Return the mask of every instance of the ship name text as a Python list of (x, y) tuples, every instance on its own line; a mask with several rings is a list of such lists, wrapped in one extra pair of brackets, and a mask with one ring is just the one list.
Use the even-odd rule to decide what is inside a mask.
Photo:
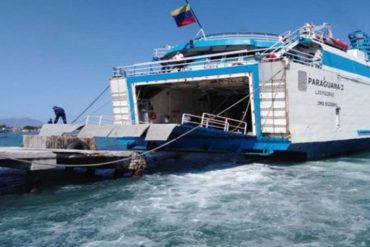
[(308, 84), (310, 85), (319, 86), (321, 87), (334, 89), (343, 91), (344, 89), (344, 85), (342, 84), (331, 82), (324, 79), (323, 80), (317, 79), (310, 77), (308, 77)]

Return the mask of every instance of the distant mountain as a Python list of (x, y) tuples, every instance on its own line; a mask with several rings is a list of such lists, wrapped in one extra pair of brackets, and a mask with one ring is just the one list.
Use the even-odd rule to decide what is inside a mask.
[(42, 126), (44, 123), (38, 120), (30, 118), (8, 118), (6, 119), (0, 119), (0, 125), (5, 125), (10, 127), (14, 127), (21, 128), (28, 125), (31, 126)]

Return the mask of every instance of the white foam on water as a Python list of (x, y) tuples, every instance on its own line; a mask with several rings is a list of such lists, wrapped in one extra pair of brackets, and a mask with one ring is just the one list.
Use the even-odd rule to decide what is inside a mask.
[(81, 247), (93, 247), (110, 246), (115, 247), (113, 246), (122, 247), (132, 247), (139, 246), (137, 247), (145, 246), (152, 247), (159, 246), (161, 245), (159, 245), (148, 238), (144, 237), (145, 236), (125, 237), (124, 235), (116, 239), (110, 240), (90, 241), (87, 242), (82, 244)]
[(369, 169), (363, 164), (352, 164), (346, 160), (334, 160), (326, 162), (318, 161), (305, 163), (298, 166), (272, 166), (256, 163), (234, 167), (221, 166), (213, 170), (208, 167), (202, 170), (183, 171), (172, 174), (157, 174), (147, 175), (140, 179), (125, 179), (111, 180), (84, 185), (70, 185), (32, 197), (9, 196), (10, 204), (18, 210), (0, 206), (0, 230), (6, 234), (0, 237), (0, 243), (16, 245), (27, 239), (33, 245), (50, 245), (61, 241), (67, 245), (92, 246), (224, 246), (332, 246), (336, 244), (347, 246), (358, 246), (363, 243), (368, 244), (370, 233), (370, 207), (368, 206), (370, 195)]

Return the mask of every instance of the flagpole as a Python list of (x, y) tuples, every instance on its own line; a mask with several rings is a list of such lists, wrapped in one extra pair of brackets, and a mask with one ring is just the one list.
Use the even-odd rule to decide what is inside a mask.
[[(205, 40), (206, 38), (206, 37), (203, 27), (200, 22), (195, 13), (193, 10), (193, 8), (190, 8), (192, 13), (194, 16), (196, 21), (200, 28), (199, 33), (198, 31), (197, 36), (200, 32)], [(185, 0), (186, 4), (187, 4), (191, 5), (190, 4), (188, 0)]]

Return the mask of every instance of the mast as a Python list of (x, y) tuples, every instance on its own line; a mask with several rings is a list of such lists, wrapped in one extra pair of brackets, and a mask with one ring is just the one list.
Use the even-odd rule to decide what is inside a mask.
[[(196, 35), (197, 37), (200, 33), (205, 40), (206, 38), (206, 37), (203, 27), (200, 22), (197, 16), (193, 10), (192, 6), (190, 9), (195, 18), (196, 21), (200, 29), (197, 33)], [(190, 4), (189, 0), (185, 0), (186, 4), (189, 4), (190, 6)]]

